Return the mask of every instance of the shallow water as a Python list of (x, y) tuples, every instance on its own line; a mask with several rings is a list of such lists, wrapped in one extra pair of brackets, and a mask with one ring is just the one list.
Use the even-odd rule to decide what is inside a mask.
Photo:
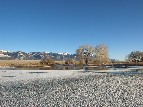
[(56, 65), (58, 66), (46, 67), (0, 67), (0, 70), (76, 70), (83, 69), (83, 67), (72, 66), (68, 66)]

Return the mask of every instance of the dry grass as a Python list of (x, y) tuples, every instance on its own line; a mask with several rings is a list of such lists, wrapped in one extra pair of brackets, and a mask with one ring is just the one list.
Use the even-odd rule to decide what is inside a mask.
[(29, 66), (27, 65), (31, 66), (34, 65), (32, 66), (37, 65), (39, 65), (40, 60), (0, 60), (0, 66), (16, 66), (14, 65), (19, 66), (23, 66), (21, 65), (25, 66)]
[[(0, 60), (0, 66), (40, 66), (40, 61), (42, 60)], [(61, 65), (66, 63), (64, 62), (66, 61), (55, 61), (56, 64), (61, 64)], [(77, 64), (79, 62), (76, 61), (75, 63)]]

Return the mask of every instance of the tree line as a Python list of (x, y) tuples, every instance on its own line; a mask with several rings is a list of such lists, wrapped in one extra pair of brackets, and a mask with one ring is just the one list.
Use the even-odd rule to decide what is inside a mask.
[[(71, 59), (71, 58), (63, 60), (65, 61), (65, 64), (76, 64), (77, 61), (80, 66), (87, 65), (90, 63), (98, 65), (102, 65), (107, 64), (110, 62), (109, 53), (109, 49), (107, 45), (105, 44), (100, 44), (94, 47), (90, 45), (82, 45), (78, 47), (80, 48), (76, 49), (76, 57), (75, 59)], [(41, 65), (51, 65), (55, 64), (54, 60), (50, 57), (46, 59), (45, 59), (40, 62)]]
[(79, 47), (76, 51), (77, 56), (80, 63), (81, 64), (89, 65), (87, 64), (90, 62), (91, 62), (95, 64), (100, 65), (108, 64), (110, 62), (109, 53), (109, 49), (107, 45), (105, 44), (100, 44), (94, 47), (90, 45), (83, 45)]

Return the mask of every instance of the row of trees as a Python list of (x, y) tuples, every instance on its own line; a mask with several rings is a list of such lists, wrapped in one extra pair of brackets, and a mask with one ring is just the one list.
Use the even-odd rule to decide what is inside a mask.
[(80, 62), (80, 64), (85, 64), (87, 65), (89, 61), (91, 61), (99, 65), (106, 64), (108, 64), (110, 62), (109, 55), (109, 50), (108, 46), (104, 44), (99, 44), (101, 45), (96, 45), (98, 46), (94, 47), (90, 45), (83, 45), (79, 47), (80, 48), (76, 50), (76, 53), (78, 58)]
[[(109, 56), (109, 50), (108, 46), (104, 44), (99, 44), (101, 45), (96, 45), (98, 46), (94, 47), (90, 45), (82, 45), (76, 50), (76, 54), (77, 58), (75, 59), (70, 59), (72, 58), (66, 59), (64, 60), (65, 64), (76, 64), (76, 60), (78, 60), (79, 64), (82, 65), (86, 65), (90, 63), (92, 63), (98, 65), (109, 64), (111, 62)], [(143, 62), (143, 52), (137, 51), (132, 51), (131, 53), (126, 56), (125, 60), (131, 62)], [(54, 65), (55, 63), (55, 61), (50, 57), (46, 59), (45, 59), (40, 62), (41, 65)]]
[[(40, 65), (45, 66), (46, 65), (51, 66), (55, 64), (55, 61), (50, 57), (46, 58), (48, 59), (44, 59), (40, 61)], [(74, 59), (68, 58), (70, 59), (65, 59), (64, 62), (64, 64), (68, 65), (72, 64), (76, 64), (75, 63)]]
[[(79, 47), (76, 51), (77, 58), (76, 58), (79, 62), (80, 65), (86, 65), (90, 62), (98, 65), (107, 64), (110, 62), (109, 55), (109, 51), (108, 46), (104, 44), (99, 44), (101, 45), (96, 45), (98, 46), (94, 47), (90, 45), (83, 45)], [(40, 62), (41, 65), (53, 65), (55, 64), (54, 60), (50, 57), (50, 58), (45, 59)], [(75, 64), (76, 60), (75, 62), (75, 59), (66, 59), (65, 62), (65, 64)]]

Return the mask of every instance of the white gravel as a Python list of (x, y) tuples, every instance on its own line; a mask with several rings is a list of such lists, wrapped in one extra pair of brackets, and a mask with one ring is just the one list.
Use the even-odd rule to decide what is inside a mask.
[(118, 74), (113, 74), (110, 72), (116, 72), (123, 71), (121, 72), (129, 71), (129, 69), (124, 69), (120, 70), (105, 70), (100, 71), (69, 70), (15, 70), (6, 70), (6, 72), (3, 70), (0, 71), (0, 107), (143, 107), (143, 99), (142, 95), (143, 91), (143, 74), (124, 75), (116, 73)]

